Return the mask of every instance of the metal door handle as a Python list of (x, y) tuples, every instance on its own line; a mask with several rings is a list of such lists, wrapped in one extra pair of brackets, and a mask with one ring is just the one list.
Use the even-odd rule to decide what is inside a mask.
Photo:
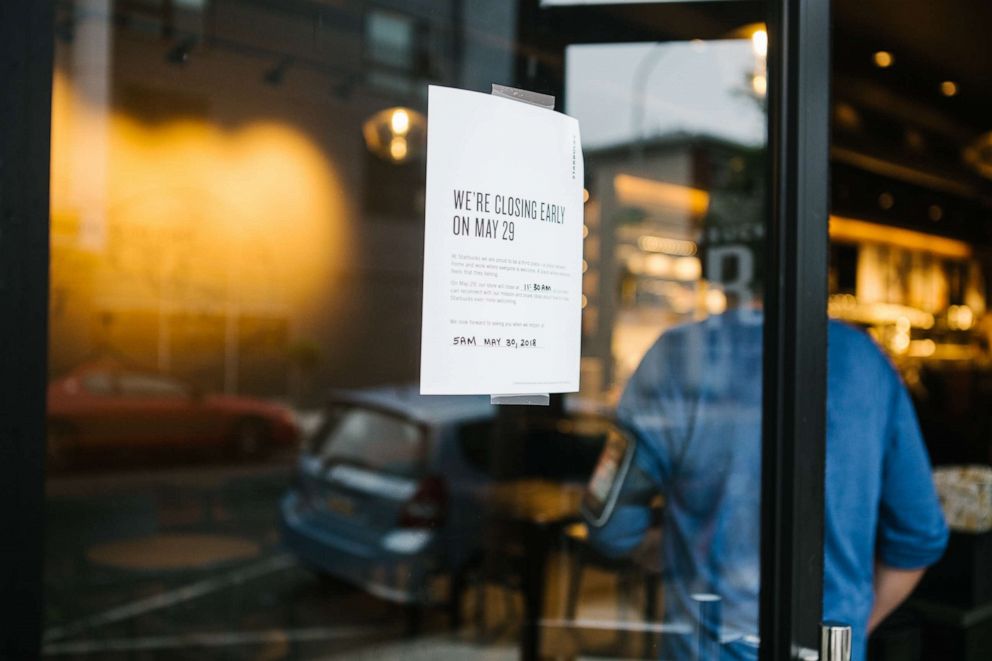
[(839, 623), (827, 622), (821, 625), (821, 640), (820, 661), (850, 661), (852, 645), (852, 627)]

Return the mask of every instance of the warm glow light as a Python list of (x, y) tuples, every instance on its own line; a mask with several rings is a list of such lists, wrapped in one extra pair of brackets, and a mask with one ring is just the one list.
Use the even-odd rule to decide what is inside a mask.
[(614, 179), (614, 186), (621, 203), (625, 205), (650, 205), (686, 211), (700, 217), (706, 213), (709, 203), (709, 194), (705, 191), (687, 186), (639, 177), (627, 174), (618, 174)]
[(588, 303), (588, 299), (586, 295), (582, 295), (581, 302), (581, 306), (584, 310), (587, 307)]
[(727, 304), (726, 296), (723, 291), (716, 289), (710, 289), (706, 291), (704, 301), (708, 314), (714, 315), (721, 314), (726, 310)]
[(752, 89), (755, 94), (760, 97), (764, 97), (767, 92), (767, 78), (763, 75), (754, 75), (752, 78)]
[(936, 343), (931, 339), (925, 339), (921, 340), (914, 340), (910, 341), (908, 351), (908, 356), (920, 358), (932, 356), (936, 350)]
[(583, 189), (583, 203), (587, 203), (590, 198), (590, 194), (588, 190), (589, 189), (583, 188)]
[(701, 276), (701, 263), (699, 259), (695, 257), (683, 257), (675, 260), (673, 270), (675, 276), (678, 280), (687, 281), (691, 281), (698, 280)]
[(861, 303), (852, 294), (834, 294), (828, 298), (828, 313), (832, 317), (869, 325), (896, 324), (898, 331), (900, 323), (904, 330), (908, 330), (903, 319), (908, 321), (910, 328), (931, 329), (935, 321), (933, 314), (908, 306), (889, 303)]
[(588, 237), (589, 233), (589, 229), (587, 225), (583, 225), (582, 232), (583, 238), (584, 238)]
[(830, 216), (830, 238), (835, 241), (862, 242), (875, 243), (905, 248), (951, 258), (966, 259), (971, 257), (972, 249), (970, 245), (962, 241), (901, 228), (893, 227), (870, 222), (837, 216)]
[(763, 58), (767, 57), (768, 39), (767, 31), (764, 29), (757, 29), (751, 36), (752, 48), (756, 57)]
[(974, 169), (987, 178), (992, 178), (992, 130), (975, 138), (963, 151), (964, 160)]
[(582, 272), (584, 273), (588, 271), (588, 263), (586, 260), (582, 260)]
[(860, 114), (854, 107), (847, 103), (842, 102), (838, 102), (835, 107), (834, 115), (836, 123), (850, 129), (855, 130), (861, 127), (862, 120)]
[(906, 352), (910, 345), (910, 336), (908, 332), (898, 331), (893, 336), (890, 345), (893, 351), (900, 354)]
[(399, 163), (415, 158), (422, 153), (426, 143), (426, 118), (420, 113), (410, 108), (394, 107), (378, 111), (363, 123), (362, 130), (367, 148), (381, 158), (394, 163)]
[(942, 94), (947, 97), (951, 97), (955, 96), (958, 92), (958, 87), (956, 83), (952, 81), (943, 81), (940, 85), (940, 89)]
[[(755, 41), (755, 35), (759, 32), (765, 33), (763, 40), (766, 46), (767, 53), (767, 25), (763, 22), (756, 22), (740, 26), (727, 34), (727, 38), (742, 39), (750, 39), (754, 45)], [(763, 39), (759, 36), (758, 41)]]
[(649, 235), (643, 235), (637, 239), (638, 247), (642, 250), (648, 252), (655, 252), (668, 254), (676, 256), (692, 256), (696, 254), (697, 250), (697, 246), (693, 241)]
[(654, 277), (665, 278), (672, 277), (672, 269), (673, 261), (671, 257), (661, 254), (651, 254), (643, 261), (643, 269), (645, 273)]
[(873, 60), (876, 66), (880, 68), (889, 68), (894, 62), (894, 57), (889, 51), (876, 51), (873, 56)]
[[(73, 301), (69, 313), (55, 312), (52, 316), (53, 339), (71, 343), (86, 335), (85, 324), (104, 315), (138, 315), (157, 321), (147, 330), (126, 331), (123, 324), (115, 328), (114, 348), (166, 369), (183, 348), (202, 341), (218, 325), (253, 318), (308, 330), (305, 321), (343, 304), (343, 292), (329, 287), (332, 268), (353, 253), (350, 198), (335, 164), (309, 135), (284, 122), (258, 121), (230, 125), (183, 117), (149, 124), (119, 110), (94, 109), (58, 68), (53, 82), (52, 183), (51, 202), (53, 225), (51, 274), (53, 287)], [(113, 156), (100, 167), (102, 197), (79, 197), (75, 192), (81, 185), (92, 186), (93, 174), (77, 166), (80, 133), (92, 135), (91, 113), (102, 113), (104, 128), (97, 136), (104, 152)], [(105, 217), (106, 239), (98, 251), (85, 241), (82, 219), (96, 215)], [(192, 336), (169, 332), (169, 322), (179, 316), (197, 320)], [(225, 388), (238, 386), (236, 374), (229, 380), (225, 356)], [(91, 151), (85, 154), (91, 163), (97, 156)]]
[(410, 126), (410, 115), (404, 108), (396, 108), (392, 113), (390, 122), (392, 131), (396, 136), (404, 136), (408, 133)]
[(969, 330), (974, 324), (974, 314), (970, 307), (966, 305), (951, 305), (947, 311), (947, 321), (950, 328), (956, 330)]
[(405, 137), (396, 136), (391, 139), (390, 144), (390, 155), (394, 161), (400, 162), (406, 158), (408, 151), (407, 141)]

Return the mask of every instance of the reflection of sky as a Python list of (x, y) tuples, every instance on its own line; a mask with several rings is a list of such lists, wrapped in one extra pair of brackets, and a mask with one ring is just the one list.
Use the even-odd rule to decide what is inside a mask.
[[(579, 119), (585, 148), (630, 142), (635, 136), (635, 104), (642, 92), (644, 105), (642, 136), (648, 138), (678, 131), (694, 134), (706, 134), (748, 144), (762, 144), (765, 140), (765, 117), (756, 100), (748, 94), (755, 60), (750, 41), (741, 39), (700, 42), (577, 45), (568, 47), (566, 54), (566, 112)], [(643, 92), (635, 89), (635, 77), (644, 62), (642, 70)]]

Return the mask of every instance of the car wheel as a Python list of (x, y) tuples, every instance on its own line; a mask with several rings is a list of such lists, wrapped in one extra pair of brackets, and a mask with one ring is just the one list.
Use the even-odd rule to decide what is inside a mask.
[(253, 419), (247, 419), (239, 422), (234, 432), (233, 447), (235, 453), (238, 457), (249, 459), (263, 456), (269, 448), (271, 437), (268, 426), (262, 421)]
[(68, 469), (73, 461), (77, 450), (74, 430), (68, 424), (57, 422), (49, 422), (47, 426), (45, 451), (46, 455), (46, 464), (50, 471), (59, 472)]

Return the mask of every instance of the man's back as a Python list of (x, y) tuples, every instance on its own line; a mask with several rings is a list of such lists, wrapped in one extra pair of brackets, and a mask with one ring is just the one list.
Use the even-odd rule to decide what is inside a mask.
[[(722, 638), (727, 658), (747, 658), (754, 654), (746, 639), (753, 640), (757, 633), (760, 580), (760, 510), (762, 331), (760, 313), (735, 312), (671, 330), (655, 343), (630, 381), (618, 409), (619, 419), (638, 437), (636, 464), (666, 496), (662, 541), (666, 622), (696, 628), (698, 607), (691, 597), (698, 592), (722, 597)], [(864, 629), (872, 604), (872, 571), (876, 548), (874, 534), (878, 529), (880, 558), (897, 566), (925, 566), (940, 556), (946, 533), (930, 480), (929, 467), (908, 398), (887, 360), (864, 334), (840, 324), (830, 323), (825, 536), (824, 618), (850, 622), (855, 630), (855, 659), (863, 657)], [(625, 506), (594, 537), (608, 550), (621, 553), (638, 541), (647, 521), (643, 507)], [(692, 658), (694, 636), (664, 636), (663, 658)]]

